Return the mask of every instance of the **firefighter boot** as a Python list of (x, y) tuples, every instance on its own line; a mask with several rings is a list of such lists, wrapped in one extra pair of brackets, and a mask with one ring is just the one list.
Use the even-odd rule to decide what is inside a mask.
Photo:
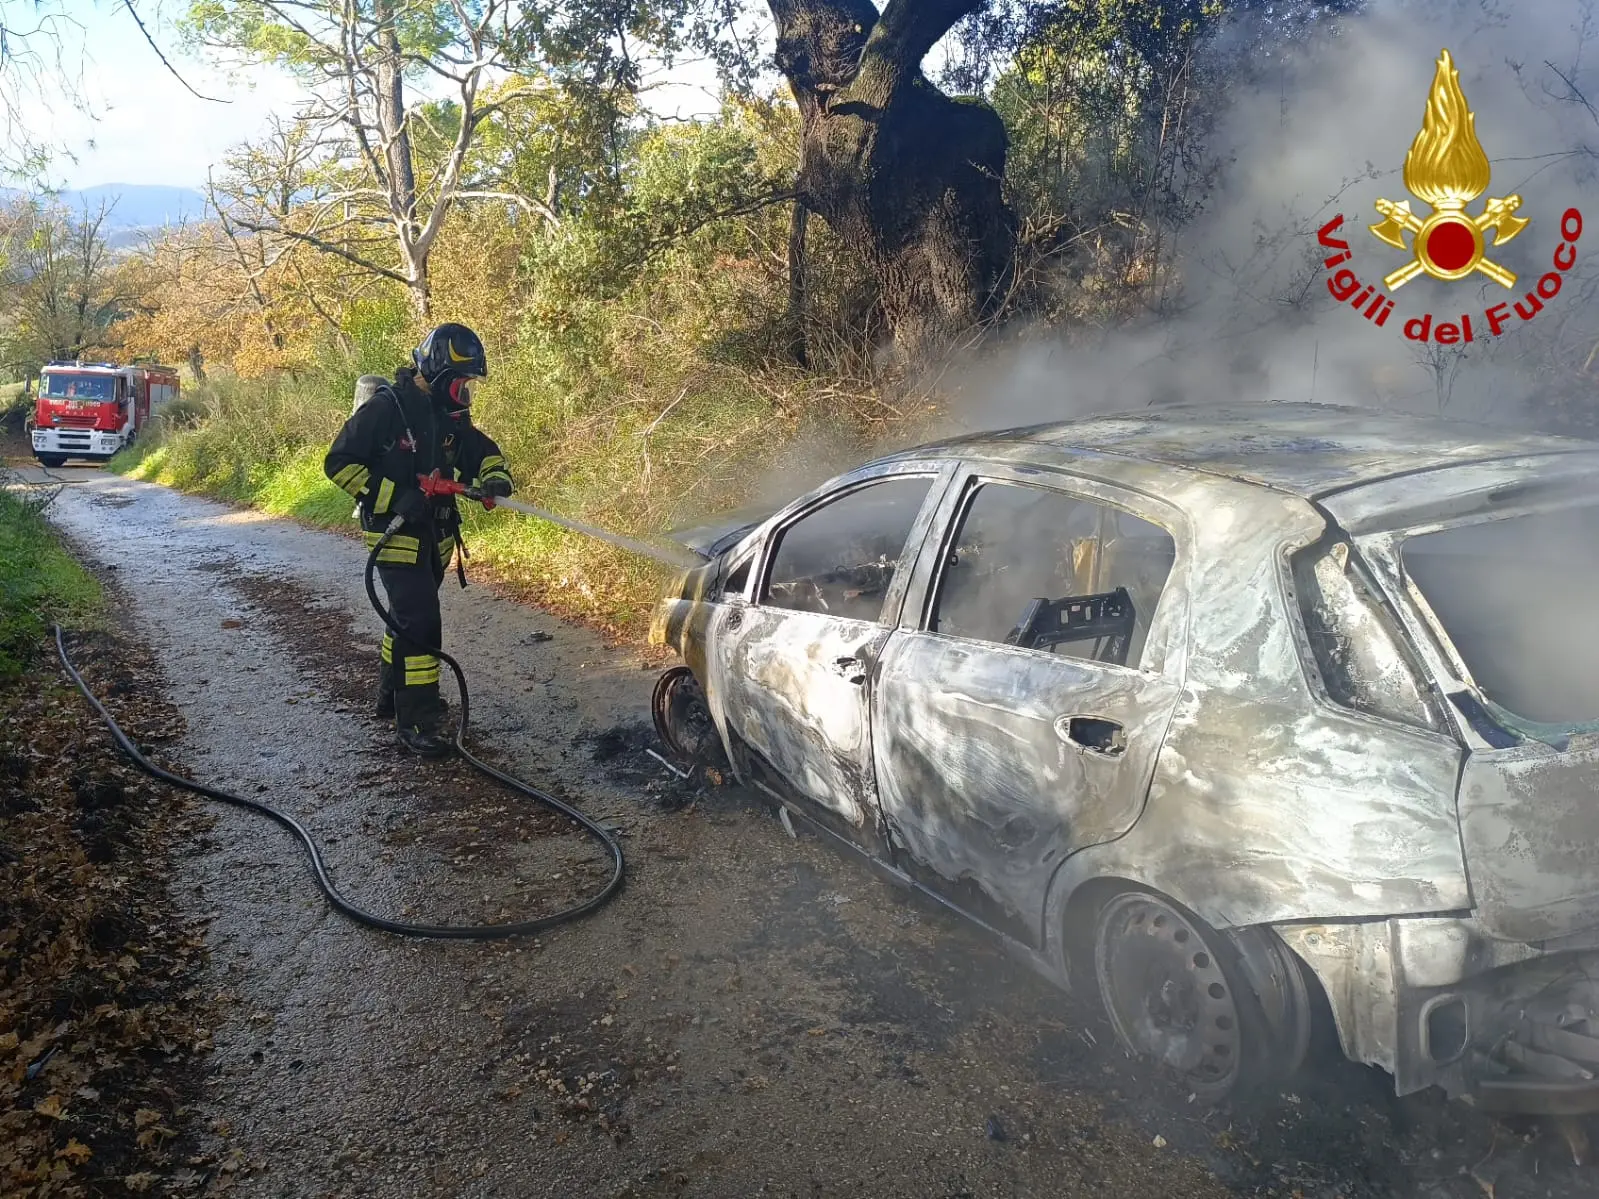
[(453, 747), (453, 742), (443, 727), (443, 712), (436, 685), (400, 688), (394, 693), (396, 728), (400, 743), (416, 754), (426, 757), (438, 757), (447, 755)]
[(383, 645), (383, 659), (380, 663), (375, 703), (373, 711), (376, 717), (383, 720), (393, 719), (395, 715), (393, 672), (390, 656), (392, 643), (389, 636), (385, 635)]

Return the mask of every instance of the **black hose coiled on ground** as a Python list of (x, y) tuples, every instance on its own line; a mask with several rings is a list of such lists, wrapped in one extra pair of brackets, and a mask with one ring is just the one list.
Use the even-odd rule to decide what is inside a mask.
[[(604, 846), (612, 861), (612, 873), (605, 886), (592, 897), (576, 905), (541, 917), (512, 923), (483, 925), (424, 925), (391, 920), (358, 907), (339, 893), (311, 833), (294, 817), (270, 805), (233, 794), (166, 771), (146, 758), (93, 693), (71, 662), (65, 646), (63, 631), (58, 624), (54, 630), (58, 653), (64, 669), (107, 726), (122, 752), (142, 771), (170, 785), (268, 817), (295, 835), (305, 849), (316, 885), (336, 912), (358, 923), (398, 935), (432, 939), (490, 940), (537, 933), (590, 914), (614, 897), (623, 884), (625, 867), (622, 848), (614, 833), (573, 806), (477, 758), (464, 747), (470, 701), (465, 676), (456, 660), (436, 646), (427, 650), (449, 666), (458, 684), (460, 708), (454, 743), (457, 752), (473, 767), (514, 791), (568, 817)], [(370, 551), (364, 572), (368, 599), (394, 636), (404, 635), (378, 597), (374, 581), (376, 559), (398, 527), (396, 522)]]

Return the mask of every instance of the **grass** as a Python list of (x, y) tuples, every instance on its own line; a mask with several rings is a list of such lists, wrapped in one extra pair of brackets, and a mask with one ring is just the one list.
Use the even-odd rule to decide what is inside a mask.
[[(786, 479), (796, 444), (816, 449), (818, 428), (829, 430), (829, 442), (847, 441), (854, 418), (835, 387), (820, 395), (803, 392), (804, 382), (755, 380), (735, 369), (658, 356), (614, 379), (615, 387), (570, 388), (540, 381), (539, 372), (511, 364), (473, 407), (482, 425), (497, 438), (518, 481), (518, 494), (531, 502), (627, 534), (649, 534), (740, 506), (781, 467)], [(111, 470), (241, 504), (322, 527), (352, 529), (350, 499), (323, 477), (322, 456), (350, 411), (342, 379), (265, 382), (212, 381), (187, 397), (204, 405), (204, 418), (188, 427), (163, 429), (111, 460)], [(522, 597), (623, 639), (641, 638), (668, 576), (663, 567), (541, 521), (465, 505), (469, 573), (490, 578)]]
[(101, 589), (96, 579), (67, 552), (42, 514), (48, 502), (13, 490), (0, 489), (0, 681), (19, 676), (39, 647), (51, 622), (72, 626), (94, 617), (102, 603)]

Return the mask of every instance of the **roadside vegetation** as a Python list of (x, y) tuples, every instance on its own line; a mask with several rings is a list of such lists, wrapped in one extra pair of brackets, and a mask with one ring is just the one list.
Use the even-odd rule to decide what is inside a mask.
[[(102, 599), (98, 582), (63, 548), (42, 514), (51, 497), (49, 490), (0, 488), (0, 683), (16, 679), (31, 662), (51, 622), (74, 627), (94, 617)], [(0, 484), (6, 483), (5, 472), (0, 471)]]
[[(113, 463), (113, 469), (327, 525), (348, 523), (349, 501), (322, 479), (319, 458), (345, 416), (360, 373), (392, 374), (428, 324), (459, 319), (485, 336), (492, 368), (473, 411), (506, 451), (522, 495), (543, 506), (628, 533), (656, 533), (756, 501), (778, 499), (920, 429), (950, 398), (940, 385), (951, 356), (1024, 325), (1050, 337), (1072, 322), (1118, 320), (1157, 305), (1173, 260), (1161, 234), (1189, 219), (1166, 186), (1181, 146), (1161, 130), (1205, 118), (1201, 98), (1195, 54), (1213, 39), (1224, 5), (1108, 5), (1097, 16), (1032, 4), (1026, 22), (956, 33), (966, 52), (939, 83), (958, 105), (927, 120), (981, 110), (1019, 150), (1002, 196), (990, 176), (909, 179), (911, 189), (956, 187), (999, 237), (963, 266), (961, 241), (942, 228), (919, 237), (855, 218), (862, 196), (824, 202), (825, 181), (800, 175), (802, 145), (814, 172), (824, 168), (813, 82), (798, 63), (779, 64), (784, 82), (759, 77), (756, 50), (723, 59), (725, 90), (718, 112), (685, 121), (652, 117), (642, 68), (532, 40), (486, 46), (513, 74), (480, 96), (410, 102), (409, 176), (313, 138), (311, 125), (286, 119), (263, 140), (239, 148), (213, 180), (214, 222), (173, 232), (108, 275), (105, 287), (131, 299), (104, 335), (123, 352), (189, 364), (188, 394), (204, 416), (175, 423)], [(478, 512), (465, 531), (473, 565), (556, 609), (626, 635), (641, 632), (661, 582), (659, 569), (539, 522)], [(335, 29), (266, 36), (278, 16), (270, 2), (197, 6), (189, 32), (216, 52), (331, 75), (354, 68), (323, 55)], [(709, 34), (688, 20), (640, 28), (642, 40), (663, 54)], [(379, 97), (342, 113), (346, 123), (374, 130), (395, 117)], [(938, 271), (968, 281), (936, 295), (896, 281)], [(475, 36), (444, 14), (431, 44)], [(1293, 37), (1296, 26), (1266, 20), (1259, 37)], [(421, 214), (396, 236), (392, 211)], [(936, 126), (896, 134), (925, 141)], [(1073, 64), (1058, 84), (1055, 58)]]
[(0, 437), (16, 436), (21, 434), (31, 409), (31, 396), (27, 391), (24, 383), (15, 382), (0, 385)]
[(177, 713), (152, 697), (159, 691), (152, 661), (112, 631), (100, 584), (68, 554), (41, 516), (50, 492), (0, 488), (0, 1099), (0, 1192), (8, 1196), (199, 1192), (219, 1163), (185, 1156), (176, 1133), (187, 1098), (199, 1084), (190, 1061), (208, 1047), (203, 1008), (188, 991), (204, 951), (197, 933), (173, 918), (166, 845), (188, 810), (126, 767), (75, 690), (56, 668), (48, 625), (68, 627), (78, 664), (130, 733), (144, 745), (158, 745), (182, 731)]

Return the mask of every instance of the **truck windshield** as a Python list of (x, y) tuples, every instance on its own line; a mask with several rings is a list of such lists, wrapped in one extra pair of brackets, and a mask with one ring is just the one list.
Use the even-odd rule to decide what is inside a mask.
[(51, 372), (41, 378), (40, 394), (47, 397), (103, 401), (115, 399), (115, 379), (110, 376)]
[(1400, 547), (1404, 569), (1424, 596), (1480, 691), (1491, 703), (1529, 721), (1576, 727), (1599, 719), (1599, 639), (1592, 635), (1593, 614), (1599, 595), (1599, 508), (1587, 506), (1503, 519), (1414, 536)]

